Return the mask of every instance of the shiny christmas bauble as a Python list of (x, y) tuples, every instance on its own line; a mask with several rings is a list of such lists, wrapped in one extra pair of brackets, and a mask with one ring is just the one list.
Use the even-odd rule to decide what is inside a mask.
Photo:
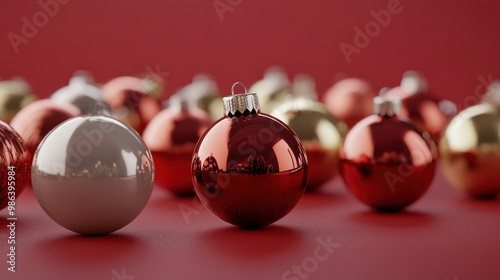
[(29, 181), (31, 161), (30, 160), (29, 154), (20, 136), (8, 125), (4, 122), (0, 120), (0, 139), (1, 147), (0, 152), (1, 156), (0, 165), (0, 210), (10, 205), (16, 210), (15, 199), (22, 191), (28, 182)]
[(156, 168), (155, 184), (177, 195), (183, 196), (190, 195), (194, 195), (194, 191), (191, 173), (191, 165), (193, 152), (196, 144), (201, 136), (212, 123), (208, 114), (200, 109), (196, 108), (189, 108), (187, 104), (180, 100), (178, 104), (173, 104), (168, 108), (159, 113), (150, 123), (146, 128), (143, 134), (143, 138), (146, 144), (152, 153)]
[(0, 120), (9, 123), (15, 115), (23, 108), (32, 102), (36, 101), (36, 96), (32, 92), (30, 87), (27, 82), (21, 79), (10, 80), (0, 81)]
[(24, 142), (30, 154), (30, 162), (38, 146), (44, 137), (56, 126), (69, 119), (80, 115), (80, 110), (72, 104), (61, 104), (52, 100), (45, 99), (37, 101), (30, 104), (21, 110), (14, 118), (11, 123), (12, 128), (17, 131)]
[(349, 191), (361, 202), (376, 210), (383, 211), (398, 211), (417, 201), (427, 190), (434, 177), (437, 154), (436, 146), (428, 134), (412, 124), (410, 120), (402, 119), (397, 116), (398, 108), (398, 102), (383, 98), (378, 96), (375, 100), (375, 114), (364, 119), (354, 126), (347, 135), (341, 153), (340, 173)]
[(409, 118), (419, 127), (430, 134), (437, 144), (445, 127), (448, 121), (446, 116), (440, 108), (440, 100), (433, 96), (428, 92), (426, 79), (418, 73), (414, 71), (408, 71), (404, 73), (400, 86), (391, 89), (385, 93), (385, 96), (401, 98), (401, 110), (400, 115)]
[(331, 115), (321, 103), (308, 99), (307, 98), (293, 98), (275, 109), (271, 114), (279, 119), (289, 126), (297, 135), (304, 147), (307, 154), (309, 174), (306, 191), (315, 191), (324, 183), (331, 179), (338, 174), (339, 162), (339, 152), (344, 138), (347, 132), (347, 126)]
[(151, 194), (154, 180), (154, 163), (150, 152), (138, 134), (127, 126), (117, 120), (103, 116), (84, 116), (70, 119), (53, 130), (44, 138), (35, 155), (32, 168), (32, 181), (34, 193), (43, 209), (55, 222), (72, 231), (85, 235), (101, 235), (113, 232), (127, 225), (139, 215), (145, 206)]
[(92, 115), (99, 114), (108, 115), (111, 113), (111, 109), (104, 99), (101, 91), (94, 83), (93, 79), (90, 74), (84, 71), (77, 71), (70, 80), (68, 85), (58, 90), (51, 95), (51, 100), (63, 104), (71, 104), (77, 107), (82, 115)]
[(477, 198), (492, 198), (496, 196), (500, 193), (500, 174), (497, 167), (500, 166), (500, 90), (490, 92), (482, 103), (468, 108), (462, 111), (453, 118), (445, 130), (440, 143), (440, 151), (443, 170), (445, 176), (451, 185), (462, 191), (469, 196)]
[(115, 78), (104, 84), (102, 88), (104, 99), (111, 107), (114, 112), (113, 117), (129, 125), (141, 134), (147, 125), (153, 118), (157, 114), (161, 111), (161, 107), (159, 101), (153, 97), (149, 95), (151, 93), (150, 88), (146, 82), (141, 78), (129, 76), (124, 76), (122, 77)]
[(301, 198), (306, 186), (308, 170), (305, 151), (295, 133), (286, 125), (272, 116), (261, 113), (257, 95), (253, 93), (231, 95), (224, 98), (224, 106), (225, 116), (212, 125), (204, 134), (196, 145), (192, 163), (192, 173), (195, 190), (202, 203), (217, 216), (226, 222), (245, 228), (253, 228), (265, 226), (279, 220), (291, 211)]
[(356, 78), (346, 78), (335, 83), (332, 87), (328, 89), (324, 96), (324, 104), (331, 114), (348, 125), (349, 128), (353, 127), (357, 122), (372, 114), (373, 107), (372, 103), (375, 93), (369, 84), (364, 80)]

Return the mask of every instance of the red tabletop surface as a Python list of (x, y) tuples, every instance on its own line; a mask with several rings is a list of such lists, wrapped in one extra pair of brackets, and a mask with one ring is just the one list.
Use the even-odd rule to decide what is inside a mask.
[(243, 230), (225, 223), (205, 209), (194, 198), (176, 198), (159, 189), (155, 190), (147, 206), (137, 219), (121, 230), (104, 237), (84, 237), (66, 230), (51, 220), (40, 207), (31, 189), (26, 189), (17, 200), (16, 255), (16, 273), (9, 272), (5, 261), (7, 252), (7, 210), (0, 211), (2, 223), (0, 248), (2, 261), (0, 279), (104, 279), (108, 280), (197, 279), (406, 279), (462, 280), (467, 279), (500, 279), (500, 271), (497, 266), (500, 255), (500, 201), (476, 201), (466, 198), (448, 184), (439, 170), (428, 193), (419, 201), (402, 213), (384, 214), (371, 211), (348, 194), (340, 178), (324, 185), (321, 193), (305, 195), (293, 211), (277, 223), (260, 230)]

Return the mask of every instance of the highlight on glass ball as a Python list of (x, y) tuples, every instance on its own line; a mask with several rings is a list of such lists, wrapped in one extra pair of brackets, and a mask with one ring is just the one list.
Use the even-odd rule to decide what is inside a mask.
[[(347, 126), (331, 115), (321, 103), (304, 97), (297, 97), (293, 95), (284, 103), (276, 108), (271, 114), (285, 123), (296, 133), (307, 153), (309, 174), (306, 191), (310, 192), (317, 191), (321, 185), (333, 178), (338, 174), (339, 160), (339, 152), (344, 138), (347, 131)], [(294, 86), (295, 91), (300, 89)]]
[(283, 217), (293, 209), (304, 193), (308, 176), (308, 167), (305, 151), (295, 133), (286, 125), (272, 116), (260, 112), (260, 107), (257, 94), (245, 92), (241, 94), (234, 94), (235, 87), (242, 84), (238, 82), (233, 85), (232, 91), (233, 95), (223, 98), (225, 116), (213, 124), (200, 139), (195, 148), (192, 164), (192, 176), (195, 190), (203, 205), (222, 220), (237, 226), (245, 228), (259, 228), (275, 222)]
[(55, 222), (67, 229), (83, 235), (105, 235), (120, 229), (134, 220), (141, 212), (150, 198), (154, 180), (154, 163), (150, 152), (138, 134), (129, 127), (114, 119), (103, 116), (83, 116), (70, 119), (53, 130), (43, 139), (36, 152), (32, 167), (32, 181), (34, 193), (43, 209)]
[(500, 81), (496, 81), (490, 85), (488, 92), (480, 104), (467, 108), (455, 116), (448, 125), (440, 142), (440, 150), (443, 172), (449, 183), (466, 194), (474, 198), (485, 199), (495, 198), (500, 192), (500, 175), (498, 168), (500, 161)]
[(28, 182), (29, 181), (30, 163), (31, 165), (29, 154), (20, 136), (8, 125), (2, 121), (0, 121), (0, 137), (1, 145), (0, 154), (1, 158), (0, 163), (0, 211), (11, 203), (15, 203), (15, 199), (22, 191)]
[(402, 119), (397, 116), (399, 112), (400, 100), (379, 96), (374, 99), (374, 114), (362, 120), (352, 128), (347, 135), (341, 153), (341, 161), (340, 168), (342, 177), (350, 193), (363, 203), (376, 210), (383, 212), (391, 212), (401, 210), (418, 200), (428, 189), (434, 178), (437, 156), (437, 149), (434, 142), (428, 133), (419, 129), (407, 119)]
[(146, 128), (143, 134), (143, 138), (152, 153), (156, 168), (155, 184), (179, 196), (190, 196), (194, 195), (194, 191), (191, 174), (191, 164), (193, 152), (196, 144), (198, 140), (205, 131), (212, 123), (210, 116), (204, 111), (189, 104), (186, 95), (179, 93), (170, 98), (169, 103), (169, 107), (165, 109), (157, 115), (153, 119)]

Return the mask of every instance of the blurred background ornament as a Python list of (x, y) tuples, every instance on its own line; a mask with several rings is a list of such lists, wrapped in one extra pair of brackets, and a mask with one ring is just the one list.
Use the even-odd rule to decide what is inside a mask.
[(345, 123), (350, 128), (351, 128), (362, 119), (372, 114), (373, 110), (373, 98), (375, 97), (375, 93), (368, 82), (358, 78), (346, 78), (337, 82), (327, 90), (324, 96), (324, 102), (326, 107), (332, 115)]
[[(158, 90), (151, 86), (151, 78), (143, 79), (131, 76), (116, 77), (103, 85), (102, 89), (105, 101), (110, 105), (113, 112), (113, 117), (132, 127), (140, 134), (141, 134), (147, 125), (161, 110), (160, 102), (157, 100), (158, 94)], [(156, 86), (159, 86), (158, 81)]]
[(111, 111), (110, 107), (105, 101), (101, 91), (98, 87), (94, 85), (94, 81), (89, 72), (79, 70), (75, 72), (68, 85), (58, 90), (52, 94), (51, 99), (58, 103), (65, 104), (69, 103), (77, 107), (82, 115), (96, 115), (94, 114), (110, 115)]
[(297, 135), (305, 149), (308, 161), (308, 179), (306, 191), (316, 191), (321, 185), (334, 177), (338, 173), (339, 163), (339, 152), (344, 138), (347, 132), (347, 126), (331, 115), (326, 109), (322, 103), (301, 97), (292, 97), (287, 101), (278, 107), (271, 113), (290, 127)]
[(288, 94), (292, 93), (292, 85), (290, 82), (284, 69), (278, 66), (272, 66), (265, 71), (263, 79), (256, 82), (249, 88), (250, 92), (257, 92), (259, 95), (259, 100), (262, 112), (269, 113), (286, 100)]
[(349, 191), (360, 201), (378, 211), (399, 211), (416, 201), (426, 192), (434, 177), (437, 154), (436, 146), (429, 135), (413, 125), (410, 120), (401, 119), (397, 116), (400, 104), (398, 99), (391, 99), (381, 96), (374, 98), (374, 115), (367, 117), (354, 126), (347, 135), (341, 153), (341, 161), (340, 168), (342, 177)]
[[(147, 94), (154, 99), (158, 100), (162, 97), (165, 84), (164, 85), (164, 80), (160, 75), (153, 72), (149, 72), (145, 74), (144, 73), (142, 80), (142, 86)], [(169, 74), (167, 73), (162, 75), (164, 75), (164, 76)]]
[(441, 108), (447, 110), (446, 114), (450, 114), (454, 113), (446, 108), (453, 108), (448, 106), (448, 101), (440, 106), (440, 100), (429, 93), (426, 79), (419, 73), (415, 71), (406, 71), (403, 75), (400, 86), (391, 89), (385, 93), (385, 96), (390, 97), (397, 97), (401, 99), (401, 110), (400, 115), (409, 118), (418, 126), (429, 133), (437, 144), (447, 123), (447, 117)]
[(190, 106), (184, 95), (176, 94), (169, 99), (169, 107), (156, 115), (146, 128), (143, 134), (143, 138), (146, 144), (152, 153), (156, 168), (155, 184), (177, 195), (183, 196), (188, 195), (194, 195), (193, 183), (191, 173), (191, 164), (195, 146), (201, 136), (212, 123), (209, 115), (200, 109), (193, 106)]
[[(222, 106), (222, 99), (219, 95), (219, 92), (217, 84), (214, 79), (207, 75), (203, 74), (199, 74), (193, 77), (192, 83), (184, 87), (176, 93), (188, 102), (190, 106), (194, 106), (206, 112), (210, 115), (211, 119), (215, 121), (219, 119), (223, 116)], [(164, 102), (164, 107), (168, 107), (170, 101)]]
[(316, 90), (316, 85), (314, 80), (311, 76), (302, 73), (295, 76), (293, 81), (292, 90), (294, 96), (298, 97), (302, 97), (306, 99), (318, 101), (318, 94)]
[(0, 120), (9, 123), (15, 115), (18, 112), (24, 107), (37, 99), (33, 93), (28, 83), (22, 79), (17, 78), (10, 80), (0, 81)]
[(192, 163), (192, 173), (195, 190), (203, 205), (224, 221), (245, 228), (253, 228), (265, 226), (279, 220), (291, 211), (301, 198), (306, 186), (307, 178), (307, 161), (304, 149), (294, 132), (280, 121), (269, 115), (261, 113), (258, 98), (255, 93), (247, 93), (246, 88), (244, 94), (234, 94), (234, 87), (240, 83), (235, 83), (232, 89), (233, 95), (224, 98), (224, 106), (225, 116), (212, 125), (199, 140), (196, 146)]
[(62, 104), (49, 99), (44, 99), (33, 102), (21, 110), (14, 118), (11, 122), (12, 128), (17, 131), (23, 140), (30, 155), (30, 162), (38, 146), (44, 137), (54, 128), (63, 122), (69, 119), (80, 115), (80, 110), (75, 106), (71, 104)]
[(0, 120), (0, 139), (1, 147), (0, 151), (1, 155), (0, 166), (0, 210), (7, 207), (9, 201), (15, 201), (15, 199), (22, 191), (28, 182), (30, 177), (30, 169), (31, 163), (28, 151), (19, 135), (8, 125), (4, 122)]
[(444, 175), (451, 185), (462, 191), (471, 197), (480, 198), (492, 198), (497, 196), (500, 192), (500, 174), (497, 169), (500, 165), (500, 81), (496, 81), (490, 85), (486, 95), (480, 104), (470, 107), (462, 111), (453, 118), (446, 129), (440, 143), (440, 150)]
[(71, 119), (50, 132), (42, 141), (35, 155), (32, 172), (32, 180), (34, 193), (43, 209), (55, 222), (72, 231), (85, 235), (104, 235), (115, 231), (127, 225), (139, 215), (150, 198), (154, 180), (154, 163), (150, 152), (138, 134), (129, 127), (114, 119), (103, 116), (84, 116)]

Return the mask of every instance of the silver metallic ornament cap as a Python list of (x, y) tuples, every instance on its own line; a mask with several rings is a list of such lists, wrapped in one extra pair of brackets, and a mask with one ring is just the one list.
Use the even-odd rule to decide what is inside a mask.
[(385, 116), (390, 117), (394, 116), (398, 114), (399, 114), (401, 107), (401, 102), (399, 98), (390, 98), (379, 96), (378, 96), (374, 98), (374, 114), (385, 117)]
[[(246, 119), (250, 119), (254, 117), (260, 113), (260, 106), (257, 94), (255, 93), (248, 93), (246, 88), (244, 84), (240, 82), (237, 82), (233, 84), (231, 91), (232, 95), (223, 98), (224, 110), (224, 115), (229, 118), (233, 120)], [(234, 90), (237, 85), (241, 85), (245, 91), (244, 93), (235, 94)]]

